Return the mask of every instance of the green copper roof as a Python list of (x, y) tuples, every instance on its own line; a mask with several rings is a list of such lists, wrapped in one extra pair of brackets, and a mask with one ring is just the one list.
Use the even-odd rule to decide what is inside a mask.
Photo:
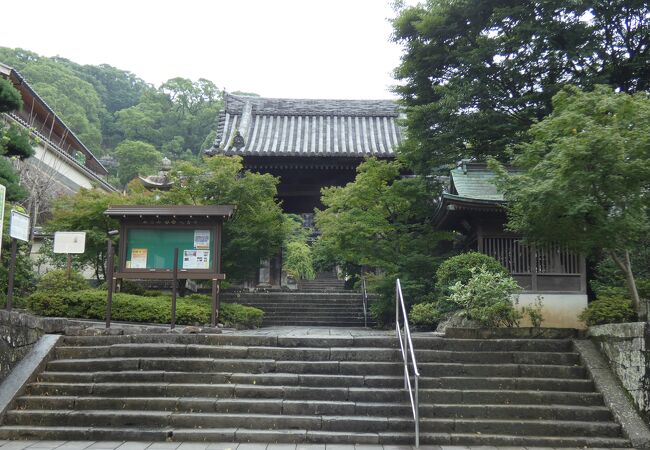
[(450, 192), (464, 198), (483, 200), (500, 201), (504, 200), (503, 195), (498, 192), (494, 182), (494, 173), (487, 168), (485, 164), (475, 163), (463, 163), (461, 166), (451, 171), (451, 178), (452, 184)]

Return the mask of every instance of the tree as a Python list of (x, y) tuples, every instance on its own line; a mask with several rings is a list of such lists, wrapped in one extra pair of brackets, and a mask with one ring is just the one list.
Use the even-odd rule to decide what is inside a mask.
[(172, 204), (206, 205), (215, 204), (231, 204), (236, 206), (234, 216), (224, 224), (222, 257), (224, 271), (230, 279), (241, 281), (247, 280), (254, 275), (259, 265), (260, 259), (271, 257), (279, 251), (288, 231), (280, 206), (276, 200), (278, 179), (270, 175), (243, 171), (241, 157), (214, 156), (209, 158), (204, 158), (202, 164), (198, 166), (189, 162), (178, 162), (172, 172), (173, 188), (166, 194), (161, 194), (163, 203)]
[(625, 274), (630, 295), (639, 311), (640, 304), (629, 253), (649, 231), (650, 183), (650, 101), (646, 94), (629, 95), (624, 93), (616, 93), (609, 87), (597, 86), (593, 92), (584, 92), (575, 87), (566, 87), (553, 98), (553, 111), (546, 119), (532, 126), (529, 132), (530, 142), (516, 146), (514, 164), (526, 172), (509, 176), (502, 167), (497, 167), (505, 197), (508, 201), (509, 228), (522, 234), (532, 242), (558, 242), (580, 252), (587, 253), (604, 250)]
[[(44, 227), (46, 231), (53, 233), (57, 231), (86, 231), (85, 252), (75, 257), (75, 262), (81, 267), (91, 267), (98, 282), (104, 280), (106, 276), (106, 257), (108, 232), (119, 228), (118, 221), (104, 215), (104, 211), (111, 205), (136, 204), (146, 205), (155, 203), (156, 199), (153, 194), (143, 189), (138, 190), (128, 195), (117, 193), (108, 193), (100, 189), (82, 189), (73, 196), (62, 196), (54, 201), (51, 218)], [(57, 255), (50, 255), (54, 260)], [(63, 264), (63, 258), (59, 262)]]
[[(441, 260), (437, 252), (440, 241), (448, 237), (446, 233), (435, 232), (431, 222), (434, 210), (433, 201), (437, 186), (432, 189), (425, 178), (401, 178), (400, 171), (404, 168), (399, 161), (382, 161), (371, 158), (362, 163), (357, 169), (358, 174), (354, 182), (342, 187), (323, 188), (322, 199), (325, 209), (316, 213), (316, 224), (321, 233), (317, 246), (318, 253), (324, 252), (337, 257), (341, 262), (380, 270), (387, 275), (378, 282), (385, 288), (383, 292), (387, 298), (393, 293), (395, 277), (401, 277), (407, 302), (418, 303), (424, 301), (433, 291), (433, 274)], [(383, 312), (375, 314), (381, 321), (391, 317), (389, 311), (393, 304), (392, 299)]]
[(430, 0), (425, 4), (401, 8), (393, 22), (395, 42), (405, 47), (402, 61), (394, 74), (401, 83), (395, 88), (407, 110), (407, 138), (400, 151), (412, 169), (423, 174), (431, 174), (443, 166), (467, 157), (482, 159), (490, 156), (505, 159), (505, 147), (527, 139), (526, 129), (552, 111), (551, 98), (567, 83), (591, 88), (596, 83), (609, 84), (625, 92), (646, 91), (650, 86), (650, 6), (641, 0), (578, 1), (550, 0), (527, 2), (508, 0)]
[(162, 159), (162, 154), (156, 150), (154, 146), (145, 142), (137, 141), (125, 140), (116, 148), (114, 154), (118, 162), (117, 172), (121, 184), (125, 185), (140, 174), (150, 174), (159, 170)]

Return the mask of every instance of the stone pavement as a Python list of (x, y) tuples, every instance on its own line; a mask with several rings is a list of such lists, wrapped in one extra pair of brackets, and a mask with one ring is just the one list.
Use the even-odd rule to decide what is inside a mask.
[[(361, 445), (325, 444), (276, 444), (254, 443), (223, 443), (169, 442), (112, 441), (68, 441), (0, 440), (0, 450), (114, 450), (415, 450), (415, 447), (404, 445)], [(553, 450), (552, 448), (524, 447), (463, 446), (441, 446), (421, 445), (419, 450)], [(635, 450), (627, 448), (625, 449), (610, 449), (613, 450)], [(562, 448), (557, 450), (579, 450)]]

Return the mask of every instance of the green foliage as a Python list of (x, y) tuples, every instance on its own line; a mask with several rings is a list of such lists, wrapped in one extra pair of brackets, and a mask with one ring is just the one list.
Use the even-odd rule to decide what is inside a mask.
[[(26, 296), (34, 290), (34, 273), (31, 259), (26, 253), (26, 245), (19, 242), (16, 263), (16, 271), (14, 277), (14, 300), (17, 304), (20, 297)], [(5, 304), (8, 282), (8, 271), (11, 254), (8, 233), (5, 233), (0, 260), (0, 287), (0, 307)]]
[(469, 319), (477, 321), (484, 327), (498, 327), (502, 326), (509, 327), (517, 326), (521, 316), (514, 306), (512, 298), (519, 290), (519, 286), (513, 278), (506, 274), (491, 271), (483, 266), (473, 270), (472, 275), (466, 283), (459, 281), (450, 287), (450, 300), (460, 306), (465, 312)]
[(305, 242), (291, 241), (286, 244), (286, 250), (284, 254), (283, 265), (283, 270), (297, 279), (314, 279), (315, 275), (313, 264), (311, 248)]
[(6, 187), (6, 200), (12, 202), (17, 202), (25, 199), (28, 195), (27, 190), (19, 184), (19, 178), (11, 162), (8, 158), (0, 156), (0, 183)]
[(522, 307), (522, 313), (528, 317), (533, 327), (540, 327), (544, 319), (542, 313), (543, 305), (542, 296), (537, 296), (533, 304)]
[(118, 161), (117, 173), (121, 184), (125, 185), (140, 174), (145, 175), (157, 173), (160, 168), (162, 158), (162, 154), (152, 145), (145, 142), (125, 140), (116, 147), (114, 154)]
[(586, 309), (581, 312), (578, 318), (589, 326), (611, 323), (621, 323), (635, 321), (636, 315), (632, 303), (629, 299), (621, 296), (604, 296), (590, 303)]
[(627, 276), (632, 277), (631, 268), (624, 262), (629, 256), (629, 251), (649, 232), (647, 208), (650, 185), (650, 101), (645, 94), (631, 95), (616, 92), (606, 86), (598, 86), (591, 92), (584, 92), (574, 87), (567, 87), (553, 98), (554, 111), (547, 118), (531, 127), (529, 133), (530, 141), (515, 148), (515, 164), (526, 171), (508, 175), (503, 168), (493, 165), (499, 174), (500, 185), (508, 202), (509, 228), (526, 236), (530, 241), (559, 243), (584, 254), (602, 251), (610, 256)]
[(195, 81), (179, 78), (169, 80), (156, 89), (133, 74), (104, 64), (98, 66), (80, 65), (61, 57), (46, 58), (25, 50), (0, 47), (0, 60), (16, 68), (85, 144), (96, 154), (112, 153), (111, 149), (125, 139), (145, 142), (164, 151), (171, 159), (190, 159), (190, 155), (197, 156), (202, 149), (206, 138), (213, 131), (215, 119), (222, 105), (220, 93), (212, 81), (201, 79)]
[(18, 91), (14, 87), (12, 83), (8, 80), (0, 77), (0, 112), (9, 112), (21, 109), (23, 105), (22, 97)]
[(409, 313), (409, 319), (411, 323), (417, 326), (428, 327), (435, 327), (442, 317), (435, 303), (422, 303), (413, 305)]
[(491, 156), (504, 159), (506, 146), (527, 140), (525, 130), (551, 112), (551, 99), (567, 82), (588, 88), (597, 83), (607, 83), (624, 92), (645, 92), (650, 85), (650, 73), (647, 62), (650, 38), (650, 9), (647, 2), (620, 0), (604, 2), (568, 2), (561, 0), (549, 0), (542, 2), (512, 2), (497, 0), (466, 0), (462, 1), (431, 1), (400, 8), (393, 22), (393, 39), (405, 49), (395, 76), (400, 82), (395, 89), (406, 107), (408, 133), (400, 153), (417, 173), (428, 175), (465, 157), (485, 158)]
[(459, 282), (466, 285), (470, 279), (478, 268), (483, 268), (487, 271), (497, 274), (508, 275), (507, 269), (498, 261), (492, 257), (478, 252), (468, 252), (453, 256), (447, 259), (441, 264), (436, 273), (437, 286), (443, 296), (448, 295), (452, 286)]
[[(63, 196), (56, 199), (53, 204), (52, 217), (45, 225), (44, 229), (49, 232), (64, 231), (86, 231), (85, 253), (74, 256), (74, 262), (77, 267), (90, 267), (94, 270), (97, 281), (105, 280), (107, 242), (108, 232), (119, 228), (119, 222), (102, 214), (111, 205), (136, 204), (151, 204), (156, 200), (152, 193), (144, 192), (138, 192), (127, 196), (117, 193), (108, 193), (99, 189), (82, 189), (73, 196)], [(43, 252), (47, 254), (51, 262), (58, 267), (62, 267), (66, 259), (60, 255), (53, 255), (51, 243), (43, 246)]]
[(397, 277), (401, 279), (405, 301), (410, 304), (426, 301), (434, 288), (434, 281), (432, 276), (441, 260), (437, 253), (440, 241), (450, 238), (448, 234), (435, 231), (432, 222), (433, 202), (438, 186), (431, 186), (425, 178), (404, 178), (399, 175), (403, 167), (399, 161), (381, 161), (370, 157), (358, 167), (356, 180), (344, 187), (323, 188), (322, 199), (325, 209), (316, 213), (316, 223), (321, 235), (316, 245), (318, 260), (337, 259), (339, 264), (378, 270), (385, 275), (378, 277), (371, 277), (370, 288), (382, 295), (382, 300), (374, 304), (371, 309), (374, 317), (381, 322), (391, 321), (394, 313), (394, 284)]
[(231, 204), (237, 206), (232, 218), (224, 223), (222, 256), (224, 273), (234, 281), (245, 280), (254, 275), (261, 259), (273, 256), (285, 241), (288, 230), (280, 207), (276, 200), (278, 179), (269, 174), (261, 174), (243, 170), (241, 157), (214, 156), (203, 160), (202, 164), (198, 166), (188, 162), (180, 162), (175, 165), (172, 175), (174, 186), (168, 193), (161, 193), (161, 201), (166, 204), (188, 204), (192, 205)]
[(87, 290), (89, 287), (88, 283), (85, 279), (79, 272), (72, 270), (68, 280), (67, 271), (63, 269), (55, 269), (49, 271), (42, 276), (38, 282), (36, 289), (42, 292), (51, 292), (76, 291)]
[[(105, 319), (107, 291), (89, 289), (80, 291), (73, 291), (67, 290), (55, 292), (47, 291), (38, 291), (27, 298), (26, 307), (37, 315), (101, 320)], [(169, 296), (146, 297), (122, 293), (115, 293), (113, 297), (112, 319), (117, 321), (121, 320), (134, 322), (155, 323), (169, 323), (171, 319), (171, 301)], [(211, 311), (210, 302), (208, 296), (193, 296), (177, 299), (177, 323), (183, 325), (204, 324), (209, 323)], [(227, 326), (246, 327), (256, 327), (260, 326), (264, 313), (259, 309), (235, 304), (222, 304), (219, 320)]]

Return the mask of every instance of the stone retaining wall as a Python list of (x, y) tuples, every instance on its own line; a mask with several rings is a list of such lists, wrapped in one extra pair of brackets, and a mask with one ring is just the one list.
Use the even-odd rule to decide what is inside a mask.
[(607, 360), (611, 368), (633, 400), (637, 408), (644, 413), (650, 413), (650, 328), (646, 322), (637, 322), (633, 323), (612, 324), (593, 326), (589, 328), (587, 334), (596, 344)]
[(45, 318), (41, 318), (15, 311), (0, 310), (0, 383), (8, 375), (15, 366), (32, 348), (43, 334), (48, 333), (60, 333), (69, 323), (67, 319)]

